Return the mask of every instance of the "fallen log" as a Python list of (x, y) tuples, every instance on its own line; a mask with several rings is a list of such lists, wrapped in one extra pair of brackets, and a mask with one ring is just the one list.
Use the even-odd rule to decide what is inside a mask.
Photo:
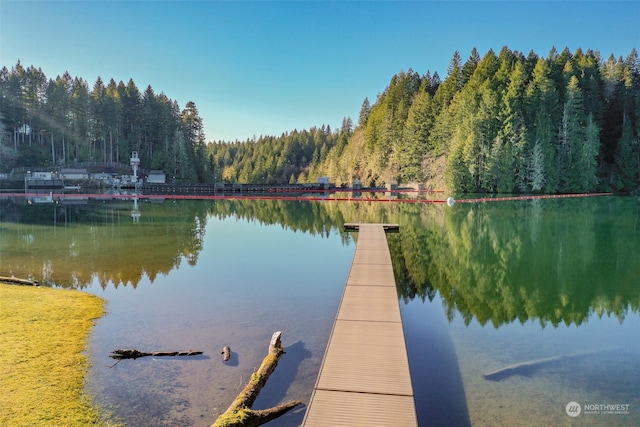
[(19, 285), (35, 286), (39, 286), (39, 282), (35, 280), (18, 278), (14, 276), (0, 276), (0, 282)]
[(515, 375), (526, 376), (530, 376), (537, 370), (548, 365), (558, 362), (592, 355), (604, 351), (602, 350), (597, 350), (595, 351), (587, 351), (578, 353), (558, 355), (556, 356), (533, 360), (523, 362), (511, 365), (482, 375), (482, 379), (493, 381), (501, 381)]
[(253, 427), (262, 425), (284, 414), (302, 403), (301, 401), (293, 401), (279, 405), (275, 407), (263, 410), (252, 410), (251, 407), (257, 398), (272, 372), (274, 371), (280, 358), (284, 352), (281, 341), (282, 332), (278, 331), (273, 334), (269, 346), (268, 353), (263, 360), (261, 365), (258, 370), (253, 373), (248, 384), (244, 388), (225, 412), (217, 418), (212, 427)]
[(177, 351), (166, 351), (146, 352), (134, 349), (118, 349), (111, 352), (109, 357), (120, 360), (125, 359), (136, 359), (141, 357), (150, 356), (185, 356), (200, 355), (204, 352), (195, 350)]

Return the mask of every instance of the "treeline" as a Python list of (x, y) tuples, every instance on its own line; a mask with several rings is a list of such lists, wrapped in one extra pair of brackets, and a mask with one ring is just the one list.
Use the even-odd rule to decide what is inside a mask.
[(195, 104), (189, 101), (183, 109), (163, 93), (156, 94), (150, 85), (141, 93), (132, 78), (127, 84), (110, 79), (106, 85), (99, 76), (91, 89), (88, 82), (79, 77), (73, 77), (67, 72), (53, 79), (47, 78), (42, 69), (31, 66), (25, 69), (19, 61), (10, 71), (5, 65), (0, 71), (0, 172), (8, 172), (15, 166), (45, 166), (52, 167), (86, 161), (128, 163), (132, 151), (137, 151), (145, 169), (160, 169), (177, 179), (192, 182), (209, 182), (215, 173), (206, 155), (206, 145), (202, 120)]
[(450, 192), (537, 193), (608, 191), (636, 191), (640, 186), (640, 61), (635, 48), (624, 58), (611, 55), (605, 61), (598, 52), (552, 48), (546, 59), (532, 52), (527, 55), (504, 47), (497, 55), (490, 49), (482, 58), (474, 47), (466, 61), (455, 51), (443, 81), (437, 72), (420, 75), (411, 69), (396, 74), (373, 105), (365, 98), (356, 124), (346, 117), (338, 130), (326, 126), (233, 142), (217, 141), (205, 143), (202, 122), (192, 101), (181, 111), (176, 101), (155, 93), (150, 86), (141, 94), (133, 81), (104, 84), (99, 77), (91, 90), (84, 80), (65, 75), (49, 81), (35, 66), (24, 69), (20, 63), (11, 69), (0, 70), (2, 141), (0, 145), (0, 173), (15, 165), (35, 166), (88, 160), (126, 162), (131, 151), (137, 151), (147, 169), (161, 169), (176, 179), (191, 182), (251, 182), (260, 183), (315, 182), (319, 176), (329, 176), (336, 185), (351, 185), (356, 178), (368, 186), (417, 181), (437, 189), (447, 188)]
[(554, 47), (545, 59), (532, 52), (527, 56), (504, 47), (497, 56), (491, 49), (481, 58), (475, 47), (464, 64), (458, 51), (454, 54), (443, 82), (437, 73), (421, 76), (411, 70), (396, 74), (372, 107), (366, 98), (361, 110), (358, 126), (346, 147), (334, 147), (323, 162), (311, 166), (312, 176), (322, 171), (338, 183), (351, 181), (357, 177), (365, 184), (374, 185), (391, 182), (430, 182), (435, 188), (444, 185), (452, 192), (544, 192), (584, 192), (598, 189), (633, 190), (639, 186), (640, 160), (640, 62), (635, 48), (627, 57), (602, 59), (598, 52), (577, 50), (573, 54), (566, 48), (560, 53)]
[(309, 171), (310, 165), (319, 165), (323, 163), (332, 149), (346, 146), (353, 131), (353, 124), (350, 118), (344, 118), (340, 129), (333, 131), (329, 125), (324, 125), (319, 128), (315, 127), (308, 130), (285, 132), (280, 137), (264, 136), (242, 142), (238, 141), (232, 143), (221, 141), (208, 144), (208, 153), (216, 170), (222, 171), (220, 179), (225, 182), (260, 183), (305, 183), (324, 175), (322, 171), (316, 170), (313, 177), (309, 177)]

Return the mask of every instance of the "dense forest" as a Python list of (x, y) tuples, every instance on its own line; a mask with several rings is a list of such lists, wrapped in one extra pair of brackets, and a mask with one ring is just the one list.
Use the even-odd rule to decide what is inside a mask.
[(72, 77), (68, 72), (49, 80), (40, 68), (30, 66), (25, 69), (19, 61), (10, 71), (4, 66), (0, 71), (0, 127), (0, 172), (9, 172), (14, 166), (49, 167), (85, 162), (129, 163), (132, 151), (138, 151), (143, 166), (147, 169), (161, 169), (178, 179), (191, 182), (203, 182), (214, 179), (214, 170), (207, 161), (203, 122), (195, 104), (189, 101), (182, 111), (177, 102), (168, 98), (164, 93), (157, 94), (150, 85), (141, 93), (132, 79), (126, 84), (111, 79), (106, 85), (99, 76), (90, 90), (88, 82), (79, 77)]
[(366, 184), (379, 184), (385, 182), (431, 182), (434, 187), (445, 185), (452, 192), (542, 192), (546, 193), (591, 191), (600, 189), (632, 190), (638, 187), (640, 166), (639, 134), (640, 128), (640, 62), (635, 48), (625, 59), (611, 56), (604, 62), (597, 52), (577, 50), (573, 55), (568, 49), (558, 52), (553, 48), (545, 60), (532, 52), (527, 56), (504, 47), (497, 56), (491, 49), (481, 58), (475, 48), (465, 63), (456, 51), (443, 82), (436, 73), (422, 76), (411, 70), (397, 74), (371, 108), (367, 99), (362, 106), (358, 126), (346, 147), (335, 146), (323, 162), (311, 166), (311, 176), (324, 172), (339, 183), (358, 177)]
[(149, 169), (161, 169), (177, 180), (191, 182), (311, 182), (328, 175), (336, 185), (349, 185), (357, 178), (370, 187), (391, 183), (423, 182), (432, 188), (447, 188), (450, 192), (531, 193), (584, 192), (605, 190), (635, 191), (640, 185), (640, 60), (635, 48), (624, 58), (611, 55), (605, 60), (596, 50), (551, 50), (545, 59), (532, 52), (527, 55), (503, 47), (497, 55), (490, 49), (482, 58), (474, 47), (466, 61), (455, 51), (443, 81), (437, 72), (420, 75), (411, 69), (397, 73), (373, 104), (365, 98), (356, 124), (347, 116), (336, 130), (327, 125), (241, 141), (205, 141), (202, 120), (193, 101), (183, 109), (161, 92), (158, 96), (150, 86), (141, 94), (132, 79), (126, 84), (111, 79), (106, 85), (99, 77), (91, 89), (85, 80), (65, 74), (49, 80), (40, 69), (20, 65), (0, 70), (1, 116), (0, 172), (7, 172), (14, 166), (39, 166), (69, 164), (82, 161), (126, 162), (131, 151), (138, 151), (143, 164)]

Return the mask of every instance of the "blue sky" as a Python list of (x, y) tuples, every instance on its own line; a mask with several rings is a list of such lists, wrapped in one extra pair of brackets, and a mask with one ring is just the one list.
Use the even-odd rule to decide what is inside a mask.
[(91, 88), (99, 75), (104, 80), (128, 81), (131, 77), (142, 93), (149, 84), (158, 93), (163, 92), (182, 106), (194, 100), (204, 123), (207, 140), (242, 140), (261, 135), (279, 135), (287, 131), (326, 124), (337, 128), (345, 115), (356, 121), (365, 96), (373, 103), (377, 94), (383, 91), (394, 74), (411, 68), (421, 74), (437, 71), (443, 79), (452, 56), (457, 49), (465, 61), (474, 46), (482, 57), (490, 48), (497, 52), (504, 46), (526, 53), (532, 50), (545, 58), (553, 45), (559, 50), (568, 47), (573, 53), (577, 48), (599, 50), (605, 59), (611, 54), (626, 57), (634, 47), (640, 49), (640, 2), (522, 1), (255, 1), (62, 1), (0, 0), (0, 65), (10, 68), (20, 60), (23, 65), (40, 67), (49, 79), (65, 72), (86, 79)]

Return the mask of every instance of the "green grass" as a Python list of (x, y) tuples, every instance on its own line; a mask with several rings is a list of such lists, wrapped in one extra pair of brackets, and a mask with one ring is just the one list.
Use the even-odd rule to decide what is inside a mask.
[(85, 378), (90, 362), (84, 352), (90, 331), (96, 319), (104, 315), (104, 304), (100, 298), (79, 291), (0, 284), (0, 426), (65, 426), (110, 425), (84, 392)]

